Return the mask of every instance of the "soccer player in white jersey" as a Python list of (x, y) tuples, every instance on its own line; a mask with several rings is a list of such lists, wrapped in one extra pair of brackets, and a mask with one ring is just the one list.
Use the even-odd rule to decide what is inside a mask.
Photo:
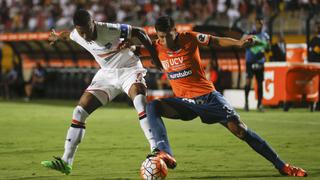
[(68, 175), (71, 171), (73, 161), (78, 145), (84, 137), (85, 131), (85, 123), (86, 119), (93, 111), (109, 102), (121, 92), (125, 92), (132, 100), (135, 108), (139, 116), (141, 128), (143, 129), (144, 133), (150, 144), (150, 148), (153, 149), (156, 147), (155, 141), (145, 112), (146, 102), (146, 87), (144, 77), (146, 71), (143, 67), (138, 57), (126, 46), (121, 47), (122, 41), (134, 37), (138, 38), (141, 42), (151, 53), (155, 53), (150, 40), (144, 31), (139, 28), (124, 24), (117, 24), (97, 22), (93, 20), (89, 13), (85, 10), (79, 9), (74, 15), (73, 20), (75, 28), (70, 32), (63, 32), (58, 34), (53, 30), (49, 37), (49, 40), (51, 44), (59, 40), (73, 40), (91, 53), (101, 68), (96, 74), (90, 84), (81, 97), (78, 104), (74, 109), (72, 119), (72, 123), (67, 133), (64, 149), (64, 153), (62, 157), (56, 157), (51, 161), (42, 161), (41, 164), (47, 167), (61, 172)]

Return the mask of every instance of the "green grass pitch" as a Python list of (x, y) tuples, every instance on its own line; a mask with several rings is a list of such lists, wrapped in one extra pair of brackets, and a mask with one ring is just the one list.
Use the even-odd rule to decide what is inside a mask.
[[(148, 144), (139, 125), (136, 113), (133, 108), (125, 105), (112, 104), (98, 110), (88, 117), (86, 135), (77, 152), (71, 175), (66, 176), (58, 172), (52, 171), (42, 167), (39, 161), (51, 159), (55, 156), (61, 156), (63, 152), (64, 141), (66, 133), (71, 121), (71, 115), (76, 102), (70, 101), (58, 101), (42, 100), (28, 103), (20, 102), (10, 102), (0, 101), (0, 179), (18, 179), (23, 180), (30, 179), (59, 180), (78, 179), (95, 179), (99, 180), (106, 179), (139, 179), (139, 168), (149, 150)], [(283, 177), (274, 169), (272, 165), (255, 152), (245, 143), (240, 141), (219, 124), (211, 125), (202, 124), (199, 119), (187, 122), (169, 120), (165, 119), (166, 125), (171, 143), (178, 165), (175, 170), (169, 170), (168, 179), (184, 180), (188, 179), (255, 180), (266, 179), (270, 180), (277, 179), (299, 179), (301, 178)], [(274, 109), (267, 109), (265, 113), (260, 113), (253, 111), (248, 113), (239, 111), (241, 117), (250, 128), (254, 130), (268, 142), (279, 154), (283, 159), (297, 166), (301, 166), (309, 171), (309, 176), (305, 179), (320, 180), (320, 112), (311, 113), (306, 109), (292, 109), (287, 113)]]

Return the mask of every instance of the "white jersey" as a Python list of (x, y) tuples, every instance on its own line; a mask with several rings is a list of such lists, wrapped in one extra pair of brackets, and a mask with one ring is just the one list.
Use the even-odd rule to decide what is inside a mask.
[(126, 68), (136, 66), (142, 68), (142, 65), (138, 57), (131, 51), (127, 48), (120, 50), (117, 49), (118, 46), (124, 39), (131, 38), (131, 32), (132, 28), (130, 25), (122, 24), (105, 23), (99, 22), (93, 22), (96, 24), (97, 36), (96, 40), (88, 42), (80, 36), (75, 28), (70, 34), (70, 39), (76, 42), (90, 52), (93, 56), (102, 69), (107, 69)]

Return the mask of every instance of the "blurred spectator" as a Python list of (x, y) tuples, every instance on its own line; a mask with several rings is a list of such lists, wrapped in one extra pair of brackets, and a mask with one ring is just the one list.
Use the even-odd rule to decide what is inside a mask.
[(5, 99), (10, 99), (16, 94), (18, 94), (19, 83), (18, 79), (18, 75), (17, 66), (15, 66), (11, 69), (6, 71), (3, 75), (3, 79), (2, 83), (4, 95)]
[(23, 0), (19, 1), (15, 0), (0, 0), (0, 22), (0, 31), (4, 30), (8, 32), (17, 31), (41, 31), (48, 30), (54, 27), (57, 29), (66, 29), (71, 27), (72, 23), (70, 19), (75, 10), (81, 8), (87, 9), (97, 21), (119, 22), (123, 22), (138, 26), (153, 25), (157, 17), (167, 14), (171, 16), (179, 23), (188, 23), (192, 22), (198, 24), (203, 24), (209, 21), (216, 23), (224, 23), (224, 25), (231, 25), (237, 20), (241, 18), (245, 19), (251, 15), (255, 16), (256, 14), (269, 16), (278, 10), (283, 11), (298, 12), (302, 9), (307, 10), (320, 4), (314, 0), (311, 1), (305, 0), (294, 1), (290, 0), (202, 0), (135, 0), (92, 0), (94, 1), (80, 0), (76, 1), (72, 0)]
[(7, 28), (8, 27), (10, 22), (9, 11), (9, 6), (8, 8), (7, 3), (6, 1), (2, 1), (0, 4), (0, 32)]
[(40, 97), (44, 96), (45, 90), (46, 71), (44, 67), (43, 68), (40, 62), (37, 62), (35, 67), (32, 72), (30, 79), (26, 84), (25, 87), (25, 93), (26, 95), (25, 100), (28, 101), (33, 97), (36, 95), (36, 96)]
[(309, 45), (309, 60), (307, 61), (312, 62), (320, 62), (320, 22), (319, 22), (316, 24), (317, 28), (317, 35), (312, 38)]
[(273, 44), (272, 47), (272, 61), (286, 61), (286, 43), (283, 35), (281, 35), (283, 34), (279, 35), (277, 43)]
[(231, 6), (227, 11), (227, 13), (229, 20), (229, 27), (233, 27), (232, 26), (236, 20), (240, 17), (239, 6), (240, 1), (232, 1)]
[(68, 29), (72, 27), (72, 18), (74, 13), (76, 9), (76, 5), (70, 2), (72, 1), (69, 0), (65, 0), (67, 1), (60, 2), (60, 6), (62, 10), (62, 14), (61, 15), (57, 21), (56, 24), (57, 29)]

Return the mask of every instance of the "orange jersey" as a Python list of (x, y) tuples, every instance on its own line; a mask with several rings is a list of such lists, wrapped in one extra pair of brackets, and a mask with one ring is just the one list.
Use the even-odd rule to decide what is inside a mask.
[(199, 46), (207, 46), (209, 43), (209, 35), (199, 33), (195, 32), (182, 32), (184, 33), (179, 33), (177, 41), (181, 48), (177, 51), (173, 51), (165, 47), (160, 44), (158, 39), (154, 44), (154, 45), (158, 53), (158, 56), (165, 71), (172, 87), (175, 96), (182, 98), (191, 98), (199, 96), (210, 93), (215, 89), (212, 82), (206, 79), (204, 69), (201, 64), (201, 60), (199, 52)]

